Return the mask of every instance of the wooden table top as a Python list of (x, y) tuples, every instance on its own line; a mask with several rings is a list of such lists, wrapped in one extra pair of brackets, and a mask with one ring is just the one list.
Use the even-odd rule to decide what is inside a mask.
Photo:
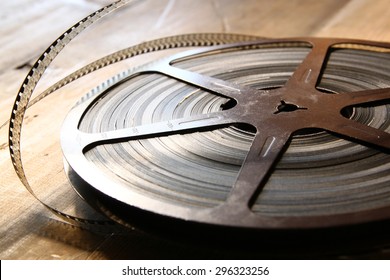
[[(270, 37), (340, 37), (390, 42), (390, 0), (329, 0), (323, 1), (301, 0), (210, 0), (192, 1), (166, 0), (162, 1), (145, 1), (136, 7), (124, 8), (94, 28), (67, 50), (50, 71), (48, 80), (52, 81), (70, 69), (76, 68), (101, 55), (112, 52), (128, 44), (140, 42), (145, 39), (187, 32), (231, 32)], [(8, 129), (7, 124), (0, 129), (0, 215), (0, 259), (90, 259), (199, 258), (266, 258), (270, 256), (251, 252), (230, 255), (223, 251), (208, 251), (196, 246), (189, 246), (133, 231), (125, 235), (90, 232), (63, 222), (48, 211), (23, 187), (13, 169), (8, 150)], [(0, 125), (7, 122), (18, 90), (30, 67), (47, 46), (65, 30), (85, 16), (110, 2), (106, 0), (75, 1), (59, 0), (8, 0), (0, 2)], [(56, 116), (49, 107), (56, 101), (48, 100), (45, 106), (39, 106), (28, 114), (27, 122), (30, 126), (23, 143), (23, 154), (29, 166), (28, 174), (37, 186), (37, 192), (43, 200), (65, 210), (74, 211), (79, 204), (76, 196), (68, 194), (69, 189), (40, 189), (40, 180), (59, 185), (64, 178), (57, 174), (61, 171), (62, 165), (48, 163), (42, 155), (55, 156), (58, 152), (55, 144), (51, 145), (54, 136), (34, 124), (34, 116), (48, 119), (39, 123), (48, 127), (56, 125)], [(87, 92), (89, 86), (86, 82), (83, 86)], [(62, 93), (65, 102), (68, 95)]]

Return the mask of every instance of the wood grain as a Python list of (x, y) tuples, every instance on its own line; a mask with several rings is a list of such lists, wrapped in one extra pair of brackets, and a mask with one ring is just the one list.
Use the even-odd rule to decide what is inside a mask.
[[(176, 34), (192, 32), (223, 32), (242, 33), (268, 37), (319, 36), (334, 37), (344, 37), (386, 41), (390, 41), (390, 17), (389, 0), (372, 1), (366, 0), (332, 0), (322, 1), (300, 0), (212, 0), (193, 1), (167, 0), (163, 1), (146, 1), (135, 7), (123, 9), (108, 20), (103, 20), (84, 35), (60, 56), (50, 69), (47, 80), (42, 87), (98, 57), (143, 40)], [(62, 222), (52, 215), (24, 189), (13, 170), (8, 151), (7, 126), (3, 126), (0, 130), (0, 259), (86, 259), (189, 258), (196, 256), (201, 258), (260, 257), (265, 255), (230, 255), (224, 251), (206, 255), (204, 249), (194, 246), (187, 246), (132, 231), (126, 235), (95, 233), (86, 231)], [(78, 20), (109, 2), (104, 0), (57, 1), (43, 0), (7, 0), (0, 2), (0, 126), (8, 120), (13, 102), (19, 87), (32, 64), (45, 48), (65, 30)], [(28, 172), (37, 187), (37, 191), (42, 199), (64, 210), (93, 215), (79, 199), (66, 186), (60, 189), (66, 179), (61, 175), (62, 164), (57, 163), (50, 164), (51, 159), (61, 158), (57, 135), (43, 129), (42, 124), (49, 131), (59, 131), (61, 120), (50, 107), (58, 105), (58, 99), (49, 100), (45, 104), (29, 111), (23, 145), (24, 160), (30, 167)], [(72, 104), (72, 89), (88, 91), (92, 84), (81, 82), (58, 92), (62, 105), (60, 111), (64, 114)], [(121, 67), (115, 68), (109, 73), (116, 73)], [(106, 79), (98, 74), (95, 79)], [(52, 187), (47, 189), (48, 181)]]

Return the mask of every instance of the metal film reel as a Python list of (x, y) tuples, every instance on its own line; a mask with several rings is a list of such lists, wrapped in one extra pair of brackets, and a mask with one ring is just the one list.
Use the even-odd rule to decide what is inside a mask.
[(110, 87), (97, 96), (75, 106), (65, 120), (61, 136), (64, 155), (71, 168), (84, 184), (82, 194), (94, 193), (111, 201), (103, 206), (110, 214), (120, 204), (130, 218), (134, 210), (188, 222), (237, 228), (272, 229), (320, 228), (388, 220), (390, 213), (390, 154), (390, 108), (388, 104), (390, 97), (390, 45), (385, 43), (340, 39), (298, 38), (294, 39), (273, 39), (227, 44), (181, 53), (145, 66), (122, 81)]

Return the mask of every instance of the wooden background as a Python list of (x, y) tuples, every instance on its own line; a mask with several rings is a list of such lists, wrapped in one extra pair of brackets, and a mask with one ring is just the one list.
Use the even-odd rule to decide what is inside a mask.
[[(61, 57), (51, 70), (49, 80), (60, 76), (65, 72), (84, 64), (92, 59), (114, 51), (129, 44), (156, 37), (187, 32), (226, 32), (243, 33), (269, 37), (317, 36), (326, 37), (343, 37), (384, 41), (390, 41), (390, 0), (326, 0), (322, 1), (300, 0), (205, 0), (199, 1), (179, 0), (145, 1), (138, 7), (124, 9), (94, 28)], [(99, 234), (80, 229), (62, 222), (51, 214), (25, 190), (15, 174), (9, 157), (7, 135), (7, 126), (3, 126), (0, 131), (0, 259), (92, 259), (187, 258), (195, 256), (202, 258), (270, 257), (266, 255), (225, 255), (219, 252), (205, 253), (202, 249), (164, 241), (134, 231), (125, 236), (114, 234)], [(20, 86), (30, 67), (47, 46), (65, 30), (80, 19), (111, 1), (103, 0), (6, 0), (0, 2), (0, 126), (8, 120), (14, 99)], [(42, 142), (50, 142), (54, 136), (47, 133), (42, 129), (31, 124), (32, 130), (24, 144), (26, 160), (33, 164), (37, 158), (36, 154), (46, 152), (35, 146)], [(55, 180), (59, 167), (48, 162), (38, 163), (35, 172), (41, 181)], [(68, 196), (64, 190), (42, 190), (43, 198), (47, 201), (61, 203), (62, 199)], [(73, 198), (65, 201), (64, 209), (72, 208)], [(38, 110), (42, 113), (49, 109), (41, 106)], [(46, 125), (50, 127), (55, 115)], [(41, 149), (51, 149), (49, 145)], [(95, 39), (100, 43), (93, 43)]]

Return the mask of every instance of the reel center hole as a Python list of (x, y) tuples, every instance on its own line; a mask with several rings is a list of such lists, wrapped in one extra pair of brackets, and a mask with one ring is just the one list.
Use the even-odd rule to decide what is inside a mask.
[(287, 103), (283, 100), (281, 100), (279, 105), (277, 107), (277, 111), (273, 113), (276, 114), (283, 112), (292, 112), (298, 110), (305, 110), (308, 108), (300, 107), (297, 105), (291, 103)]
[(221, 109), (224, 111), (232, 108), (236, 106), (237, 105), (237, 101), (233, 99), (229, 99), (227, 102), (221, 105)]

